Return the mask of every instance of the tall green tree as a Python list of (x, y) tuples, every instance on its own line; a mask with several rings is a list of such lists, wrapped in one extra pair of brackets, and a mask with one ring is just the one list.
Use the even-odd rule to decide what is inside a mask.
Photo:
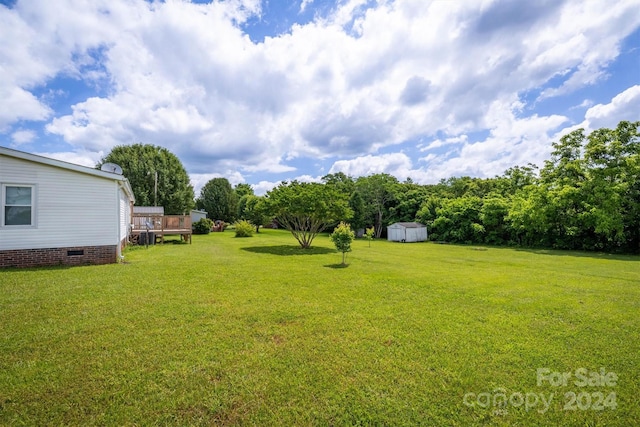
[(637, 252), (640, 248), (640, 135), (639, 131), (640, 123), (623, 121), (614, 129), (599, 129), (589, 134), (584, 151), (584, 157), (589, 170), (589, 181), (586, 187), (587, 200), (590, 206), (589, 217), (590, 223), (598, 240), (597, 248), (617, 248), (621, 250)]
[(552, 144), (553, 149), (550, 159), (546, 161), (541, 173), (540, 185), (546, 194), (544, 205), (536, 207), (544, 213), (548, 225), (547, 232), (553, 247), (564, 249), (592, 249), (597, 239), (594, 234), (591, 219), (589, 198), (590, 178), (588, 166), (582, 155), (583, 147), (586, 142), (586, 136), (583, 129), (578, 129), (562, 137), (559, 141)]
[(389, 222), (410, 222), (415, 221), (418, 212), (427, 196), (425, 187), (409, 182), (405, 182), (396, 186), (395, 199), (394, 207), (390, 207), (389, 211), (390, 217)]
[(511, 232), (517, 242), (526, 245), (536, 245), (567, 249), (595, 250), (635, 252), (640, 250), (640, 140), (638, 132), (639, 122), (623, 122), (614, 129), (601, 128), (586, 135), (584, 129), (578, 129), (560, 138), (559, 142), (554, 142), (552, 155), (540, 172), (540, 178), (517, 189), (513, 196), (507, 217)]
[(503, 176), (496, 178), (497, 182), (497, 191), (504, 196), (513, 195), (518, 191), (529, 185), (537, 184), (537, 171), (538, 169), (536, 165), (530, 163), (526, 166), (515, 166), (508, 169), (504, 172)]
[(342, 172), (338, 172), (336, 173), (328, 174), (322, 177), (322, 181), (326, 184), (333, 187), (339, 191), (349, 196), (354, 192), (355, 188), (355, 181), (349, 176), (348, 176)]
[(351, 224), (356, 231), (364, 229), (366, 225), (365, 221), (366, 209), (363, 198), (358, 191), (354, 191), (351, 195), (349, 199), (349, 206), (353, 212), (351, 220)]
[(234, 187), (234, 191), (238, 200), (242, 197), (246, 195), (254, 195), (254, 191), (251, 185), (246, 183), (239, 183)]
[(148, 144), (134, 144), (132, 145), (122, 145), (114, 147), (109, 154), (102, 159), (96, 167), (100, 168), (104, 163), (115, 163), (121, 166), (124, 175), (130, 182), (136, 200), (136, 204), (140, 206), (163, 206), (166, 214), (181, 214), (186, 213), (194, 207), (194, 190), (189, 181), (189, 177), (182, 163), (175, 155), (165, 148)]
[(444, 200), (441, 206), (436, 209), (437, 217), (433, 222), (433, 226), (432, 235), (434, 239), (459, 243), (477, 243), (483, 241), (485, 230), (480, 217), (482, 208), (482, 199), (475, 196), (466, 196), (462, 197)]
[(383, 227), (387, 225), (389, 215), (389, 211), (396, 199), (396, 193), (398, 182), (396, 178), (388, 174), (382, 173), (358, 178), (356, 182), (356, 188), (360, 193), (365, 203), (369, 210), (368, 213), (370, 224), (373, 224), (376, 231), (376, 238), (380, 237), (382, 233)]
[(550, 246), (551, 244), (548, 233), (549, 225), (544, 208), (548, 202), (546, 191), (539, 185), (528, 185), (519, 190), (511, 199), (507, 214), (505, 218), (511, 237), (510, 239), (516, 244), (522, 246)]
[(269, 212), (283, 226), (292, 233), (302, 248), (310, 248), (311, 244), (318, 233), (322, 231), (329, 225), (341, 220), (348, 220), (353, 213), (348, 206), (348, 196), (331, 186), (318, 183), (303, 183), (296, 181), (282, 183), (267, 193), (266, 198)]
[(495, 245), (501, 245), (510, 242), (510, 231), (506, 220), (510, 203), (509, 199), (498, 193), (493, 193), (482, 199), (482, 206), (480, 210), (480, 220), (484, 230), (484, 243)]
[(236, 195), (229, 181), (225, 178), (213, 178), (204, 185), (200, 192), (200, 196), (197, 200), (197, 204), (198, 208), (207, 211), (207, 216), (214, 221), (219, 220), (230, 223), (234, 221), (237, 213), (237, 202)]
[(268, 208), (264, 197), (247, 194), (240, 199), (239, 206), (243, 206), (241, 210), (239, 207), (239, 218), (251, 222), (256, 228), (256, 233), (259, 233), (259, 229), (269, 221)]

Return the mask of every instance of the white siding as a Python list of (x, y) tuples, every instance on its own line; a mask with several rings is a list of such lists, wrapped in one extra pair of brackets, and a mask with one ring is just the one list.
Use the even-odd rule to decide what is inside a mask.
[(22, 228), (0, 227), (0, 250), (49, 248), (60, 247), (114, 245), (119, 243), (118, 199), (120, 192), (117, 181), (38, 163), (0, 155), (0, 183), (11, 183), (32, 184), (36, 185), (36, 228)]
[(387, 233), (388, 241), (394, 241), (399, 242), (404, 240), (405, 238), (405, 228), (397, 224), (393, 224), (387, 228)]
[(207, 214), (208, 213), (204, 211), (193, 210), (192, 209), (190, 213), (192, 224), (200, 220), (201, 219), (206, 218)]
[(119, 188), (119, 242), (127, 238), (128, 238), (129, 229), (131, 222), (131, 215), (130, 204), (129, 199), (126, 193), (123, 189)]
[(418, 228), (406, 228), (406, 242), (421, 242), (427, 240), (427, 231), (426, 227), (420, 227)]
[(396, 223), (388, 226), (387, 231), (388, 239), (389, 241), (404, 242), (421, 242), (427, 240), (427, 231), (426, 227), (405, 227), (403, 224)]

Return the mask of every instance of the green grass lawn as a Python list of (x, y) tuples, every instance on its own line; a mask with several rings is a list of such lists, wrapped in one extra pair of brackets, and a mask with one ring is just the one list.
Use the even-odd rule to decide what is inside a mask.
[[(252, 238), (238, 239), (230, 231), (193, 237), (193, 244), (173, 244), (128, 250), (125, 263), (116, 265), (0, 271), (0, 425), (415, 425), (628, 426), (640, 419), (640, 257), (445, 245), (355, 241), (344, 268), (327, 235), (319, 235), (312, 250), (300, 251), (290, 233), (266, 229)], [(553, 383), (564, 371), (571, 374), (565, 386), (537, 380), (538, 369), (547, 369)], [(599, 378), (601, 368), (616, 375), (617, 380)]]

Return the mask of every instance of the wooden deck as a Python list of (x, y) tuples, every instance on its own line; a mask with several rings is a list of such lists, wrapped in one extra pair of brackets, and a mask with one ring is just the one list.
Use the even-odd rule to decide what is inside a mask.
[(169, 235), (179, 235), (182, 240), (191, 243), (192, 231), (192, 224), (190, 215), (152, 215), (144, 214), (136, 215), (134, 214), (132, 218), (131, 243), (136, 244), (140, 243), (140, 234), (149, 232), (154, 234), (156, 240), (160, 239), (160, 243), (164, 243), (164, 236)]

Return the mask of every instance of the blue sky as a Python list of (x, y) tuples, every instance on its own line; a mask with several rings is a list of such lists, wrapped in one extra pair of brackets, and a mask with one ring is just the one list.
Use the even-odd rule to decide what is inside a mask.
[(454, 176), (492, 177), (515, 165), (542, 164), (549, 155), (551, 143), (575, 128), (614, 127), (621, 120), (640, 120), (640, 0), (605, 1), (561, 0), (520, 1), (328, 0), (277, 1), (271, 0), (184, 1), (104, 0), (21, 0), (0, 2), (0, 145), (92, 167), (116, 145), (144, 142), (166, 147), (182, 160), (197, 191), (211, 178), (222, 176), (234, 183), (250, 183), (259, 195), (283, 180), (317, 181), (326, 173), (343, 172), (355, 177), (382, 172), (423, 184)]

